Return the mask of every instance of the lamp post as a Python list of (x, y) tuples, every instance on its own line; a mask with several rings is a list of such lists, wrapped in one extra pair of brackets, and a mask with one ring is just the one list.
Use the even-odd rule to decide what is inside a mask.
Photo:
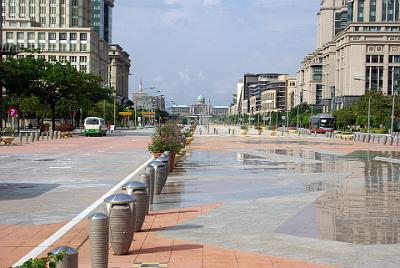
[(390, 134), (393, 135), (394, 129), (394, 121), (395, 105), (395, 100), (396, 94), (397, 92), (400, 88), (398, 88), (394, 90), (393, 93), (392, 109), (391, 118), (391, 130)]
[[(374, 95), (375, 94), (371, 94), (370, 98), (369, 96), (368, 105), (368, 116), (367, 131), (369, 135), (370, 133), (370, 128), (371, 112), (371, 100)], [(359, 81), (364, 81), (365, 83), (365, 79), (359, 78), (354, 78), (354, 80)], [(371, 82), (371, 84), (375, 85), (376, 89), (377, 87), (377, 85), (376, 84)]]
[[(103, 87), (105, 87), (108, 83), (109, 88), (111, 88), (111, 80), (118, 77), (123, 76), (128, 76), (132, 74), (130, 73), (123, 73), (125, 74), (121, 74), (111, 77), (111, 76), (104, 82)], [(116, 89), (114, 89), (114, 93), (113, 112), (113, 121), (114, 127), (116, 124), (116, 102), (117, 94)], [(103, 117), (105, 120), (106, 114), (106, 103), (104, 99), (103, 106)]]

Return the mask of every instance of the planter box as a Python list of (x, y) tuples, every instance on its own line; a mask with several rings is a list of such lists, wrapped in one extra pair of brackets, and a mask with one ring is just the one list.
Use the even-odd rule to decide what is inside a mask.
[(4, 144), (11, 145), (11, 144), (14, 139), (14, 137), (12, 136), (3, 136), (2, 135), (1, 140)]

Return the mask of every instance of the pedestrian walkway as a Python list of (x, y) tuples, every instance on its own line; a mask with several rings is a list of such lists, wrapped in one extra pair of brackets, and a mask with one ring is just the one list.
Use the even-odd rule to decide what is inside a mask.
[[(155, 197), (151, 213), (146, 218), (142, 232), (135, 233), (128, 256), (114, 256), (110, 247), (109, 267), (194, 267), (365, 267), (371, 263), (376, 267), (398, 267), (398, 225), (395, 215), (400, 214), (399, 185), (400, 164), (384, 159), (399, 159), (399, 151), (381, 151), (381, 147), (374, 147), (377, 151), (365, 151), (365, 145), (347, 141), (305, 137), (269, 137), (261, 136), (239, 137), (217, 136), (209, 137), (196, 135), (194, 141), (186, 150), (186, 155), (169, 178), (161, 195)], [(0, 225), (0, 267), (8, 267), (61, 227), (64, 222), (42, 225)], [(88, 221), (84, 220), (47, 248), (44, 253), (59, 245), (66, 245), (79, 248), (79, 267), (90, 267), (90, 244), (88, 238)], [(376, 217), (381, 225), (373, 226), (368, 224)], [(95, 210), (103, 213), (104, 205)], [(367, 191), (372, 194), (363, 195)]]

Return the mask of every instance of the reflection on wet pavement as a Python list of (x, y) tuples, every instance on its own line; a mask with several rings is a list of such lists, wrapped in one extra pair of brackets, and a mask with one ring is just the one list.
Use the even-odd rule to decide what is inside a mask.
[(248, 150), (240, 152), (216, 152), (200, 151), (188, 152), (185, 160), (171, 175), (161, 197), (156, 197), (153, 209), (159, 210), (170, 208), (193, 206), (200, 204), (254, 199), (317, 192), (321, 193), (317, 199), (278, 227), (274, 232), (303, 237), (308, 237), (359, 244), (395, 244), (399, 242), (400, 216), (400, 164), (372, 160), (377, 156), (400, 159), (400, 152), (375, 152), (359, 151), (343, 156), (320, 152), (306, 151), (298, 149), (269, 149), (265, 150)]

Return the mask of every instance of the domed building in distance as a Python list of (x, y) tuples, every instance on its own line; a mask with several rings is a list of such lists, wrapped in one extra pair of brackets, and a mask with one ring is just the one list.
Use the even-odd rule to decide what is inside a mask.
[(199, 95), (196, 100), (195, 104), (189, 105), (173, 105), (170, 111), (171, 115), (193, 119), (200, 121), (204, 117), (208, 116), (209, 117), (225, 117), (229, 116), (229, 106), (216, 106), (212, 107), (211, 105), (206, 103), (206, 99), (203, 95)]

